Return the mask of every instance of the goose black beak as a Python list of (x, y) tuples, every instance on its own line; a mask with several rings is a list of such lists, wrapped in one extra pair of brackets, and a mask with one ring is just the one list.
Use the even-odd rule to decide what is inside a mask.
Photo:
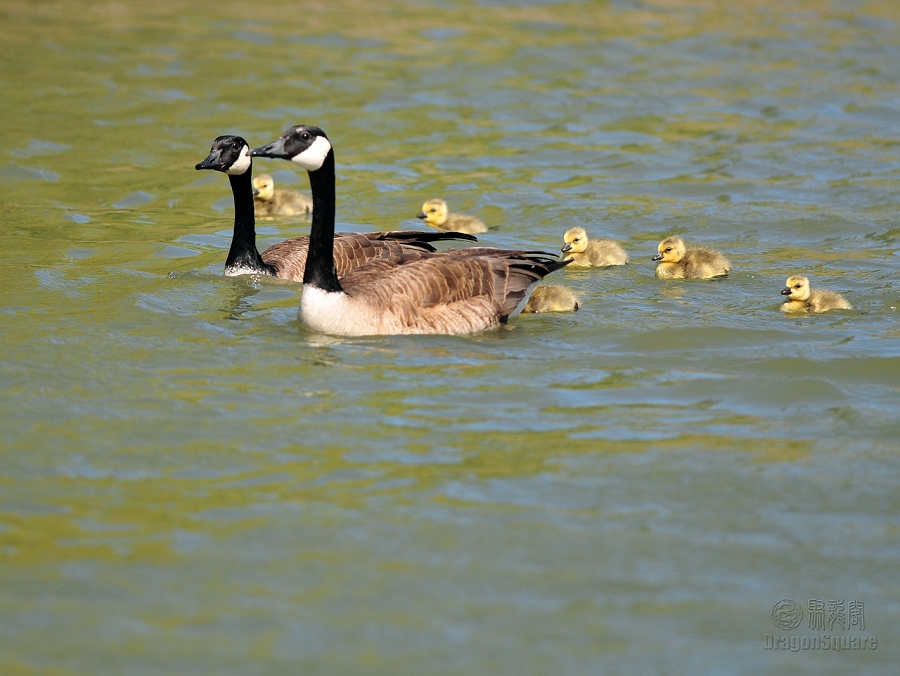
[(791, 288), (789, 287), (785, 287), (785, 288), (781, 290), (780, 294), (782, 295), (789, 296), (791, 293)]
[(571, 244), (566, 243), (560, 250), (561, 252), (565, 253), (570, 251), (572, 247), (571, 248)]
[(658, 261), (662, 260), (663, 256), (662, 253), (658, 253), (651, 257), (652, 262), (653, 261)]
[(221, 156), (219, 152), (211, 152), (206, 159), (194, 166), (196, 170), (202, 170), (206, 169), (222, 171), (225, 167), (224, 163), (221, 160)]
[(420, 219), (425, 219), (427, 216), (425, 212), (423, 210), (423, 212), (418, 213), (416, 217)]
[(249, 155), (253, 156), (282, 159), (290, 159), (290, 158), (284, 147), (285, 143), (285, 137), (281, 137), (261, 147), (251, 150)]

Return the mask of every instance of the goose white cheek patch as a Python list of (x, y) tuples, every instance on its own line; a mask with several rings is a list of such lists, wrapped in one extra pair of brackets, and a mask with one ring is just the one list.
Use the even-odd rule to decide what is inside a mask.
[(308, 171), (315, 171), (321, 168), (332, 146), (326, 137), (318, 136), (312, 144), (306, 150), (292, 158), (292, 161), (298, 164)]
[(245, 145), (242, 149), (239, 157), (232, 166), (225, 170), (225, 173), (229, 175), (240, 175), (245, 173), (250, 168), (252, 160), (249, 154), (249, 147)]

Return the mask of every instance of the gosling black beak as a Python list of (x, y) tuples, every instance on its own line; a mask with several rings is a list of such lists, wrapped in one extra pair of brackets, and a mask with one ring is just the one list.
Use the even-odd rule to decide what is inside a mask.
[(420, 219), (424, 219), (428, 216), (427, 215), (423, 210), (423, 212), (418, 213), (416, 217)]
[(207, 169), (220, 171), (224, 169), (224, 163), (220, 160), (221, 156), (219, 152), (213, 151), (208, 156), (208, 157), (201, 162), (194, 166), (196, 170), (202, 170)]
[(255, 196), (259, 194), (259, 190), (256, 186), (252, 186), (252, 194)]
[(662, 260), (663, 256), (662, 253), (657, 252), (651, 259), (653, 261), (658, 261)]
[(565, 253), (570, 251), (572, 247), (571, 248), (571, 244), (567, 243), (559, 250), (564, 253)]
[(791, 293), (791, 288), (789, 287), (785, 287), (785, 288), (781, 290), (780, 294), (782, 295), (789, 296)]
[(285, 137), (281, 137), (261, 147), (251, 150), (249, 155), (253, 156), (282, 159), (291, 159), (284, 148), (285, 142)]

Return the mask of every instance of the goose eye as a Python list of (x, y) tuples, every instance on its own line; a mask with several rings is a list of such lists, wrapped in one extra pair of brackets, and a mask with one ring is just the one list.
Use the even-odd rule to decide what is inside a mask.
[(310, 139), (310, 135), (309, 133), (304, 131), (304, 132), (301, 133), (301, 140), (306, 141)]

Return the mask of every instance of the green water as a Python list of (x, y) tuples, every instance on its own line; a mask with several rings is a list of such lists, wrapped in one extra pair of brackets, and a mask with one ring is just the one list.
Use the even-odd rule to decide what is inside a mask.
[[(0, 181), (0, 375), (0, 674), (549, 673), (895, 673), (900, 657), (900, 442), (900, 246), (900, 57), (897, 7), (883, 2), (482, 2), (202, 3), (3, 3)], [(553, 277), (579, 291), (585, 306), (576, 314), (520, 317), (503, 330), (467, 337), (335, 339), (308, 334), (295, 322), (299, 288), (276, 280), (222, 277), (233, 212), (226, 177), (193, 169), (218, 134), (236, 133), (261, 146), (295, 123), (318, 124), (331, 136), (338, 157), (338, 226), (356, 230), (414, 228), (421, 203), (437, 195), (494, 226), (484, 244), (556, 250), (572, 224), (621, 241), (633, 260), (624, 270), (563, 271)], [(735, 268), (728, 280), (663, 283), (652, 275), (656, 241), (672, 233), (726, 251)], [(877, 638), (875, 651), (766, 650), (766, 636), (819, 636), (807, 604), (863, 601), (865, 627), (829, 625), (831, 636)], [(790, 318), (777, 311), (785, 277), (798, 271), (848, 296), (854, 311)], [(260, 222), (261, 245), (305, 232), (309, 224), (298, 218)], [(805, 611), (799, 628), (782, 631), (772, 623), (773, 604), (791, 598)], [(307, 177), (284, 162), (257, 161), (281, 186), (307, 190)]]

